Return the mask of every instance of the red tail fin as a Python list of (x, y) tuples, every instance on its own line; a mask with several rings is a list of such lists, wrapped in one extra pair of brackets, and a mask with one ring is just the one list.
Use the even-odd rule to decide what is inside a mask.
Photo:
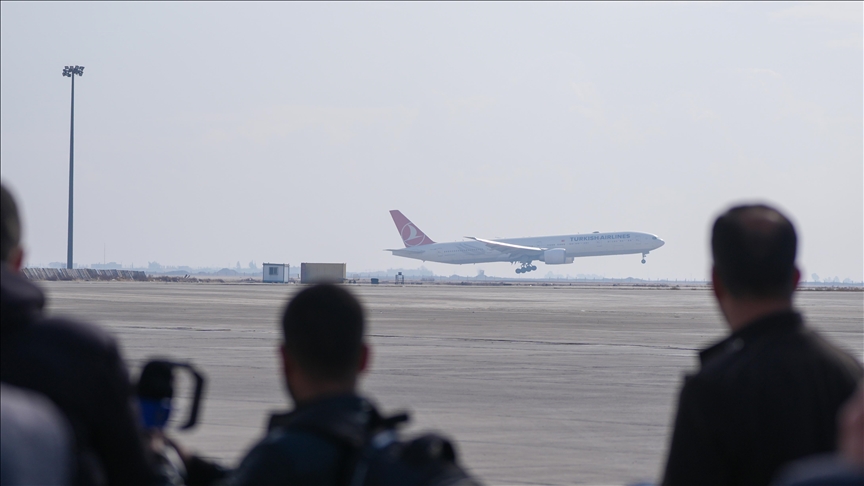
[(431, 244), (436, 243), (419, 229), (398, 210), (391, 210), (390, 213), (403, 241), (404, 245), (407, 247), (411, 247)]

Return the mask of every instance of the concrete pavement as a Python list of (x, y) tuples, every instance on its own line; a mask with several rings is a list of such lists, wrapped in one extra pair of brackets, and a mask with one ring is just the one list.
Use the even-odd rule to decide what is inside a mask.
[[(422, 285), (418, 286), (351, 286), (368, 308), (373, 355), (372, 368), (362, 387), (388, 412), (406, 408), (414, 412), (412, 430), (439, 429), (455, 438), (465, 464), (488, 484), (619, 484), (659, 478), (681, 375), (696, 366), (696, 350), (723, 336), (726, 332), (707, 289), (664, 290), (617, 287), (489, 287)], [(136, 369), (147, 357), (160, 356), (190, 360), (205, 371), (209, 380), (202, 424), (192, 433), (176, 433), (182, 444), (233, 465), (261, 435), (269, 411), (288, 407), (277, 367), (278, 319), (287, 298), (301, 287), (293, 285), (141, 283), (137, 282), (42, 282), (48, 293), (50, 311), (98, 322), (117, 335), (131, 368)], [(797, 303), (815, 328), (822, 330), (829, 339), (862, 359), (864, 348), (864, 293), (860, 292), (799, 292)]]

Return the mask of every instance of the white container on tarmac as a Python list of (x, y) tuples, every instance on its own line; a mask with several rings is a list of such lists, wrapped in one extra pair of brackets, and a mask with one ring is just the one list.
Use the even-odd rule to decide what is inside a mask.
[(301, 263), (301, 283), (342, 283), (346, 277), (346, 263)]
[(289, 265), (280, 263), (263, 263), (263, 283), (284, 283), (287, 278)]

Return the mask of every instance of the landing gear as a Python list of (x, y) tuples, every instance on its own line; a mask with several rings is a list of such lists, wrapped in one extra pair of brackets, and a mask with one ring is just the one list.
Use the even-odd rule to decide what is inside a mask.
[(641, 263), (644, 264), (646, 263), (646, 259), (645, 259), (647, 255), (647, 253), (643, 253), (642, 256), (642, 258)]
[(523, 261), (520, 268), (516, 269), (516, 273), (519, 274), (525, 273), (537, 270), (536, 266), (531, 265), (531, 263), (524, 263)]

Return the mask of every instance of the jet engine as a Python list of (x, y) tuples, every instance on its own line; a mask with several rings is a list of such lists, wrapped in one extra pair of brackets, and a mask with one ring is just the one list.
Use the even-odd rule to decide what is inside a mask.
[(565, 264), (573, 262), (573, 257), (566, 257), (566, 250), (563, 248), (552, 248), (544, 251), (544, 257), (543, 261), (547, 264), (551, 265), (558, 264)]

